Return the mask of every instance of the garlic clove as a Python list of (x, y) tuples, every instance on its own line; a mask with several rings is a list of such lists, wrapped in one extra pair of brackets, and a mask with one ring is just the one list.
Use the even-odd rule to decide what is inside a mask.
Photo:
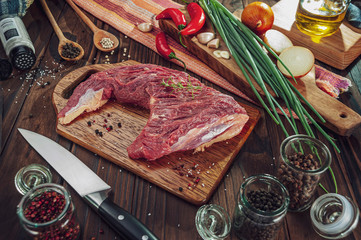
[(197, 34), (197, 38), (200, 43), (202, 44), (206, 44), (210, 41), (215, 38), (215, 34), (212, 32), (204, 32)]
[(220, 54), (222, 58), (226, 59), (230, 59), (230, 53), (227, 51), (221, 51)]
[(221, 58), (222, 57), (221, 54), (222, 51), (218, 50), (215, 50), (213, 53), (213, 55), (217, 58)]
[(145, 32), (150, 32), (152, 30), (153, 26), (151, 23), (144, 22), (142, 23), (141, 23), (137, 26), (140, 31)]
[(217, 49), (219, 48), (220, 41), (217, 37), (216, 39), (213, 39), (207, 43), (207, 47)]

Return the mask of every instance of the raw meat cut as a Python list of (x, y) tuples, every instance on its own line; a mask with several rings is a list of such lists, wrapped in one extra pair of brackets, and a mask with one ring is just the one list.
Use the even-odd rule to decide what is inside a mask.
[(123, 66), (114, 68), (93, 74), (85, 81), (78, 85), (69, 99), (66, 106), (58, 113), (58, 121), (62, 124), (68, 124), (84, 112), (94, 111), (107, 102), (109, 98), (114, 98), (121, 103), (131, 103), (149, 109), (151, 113), (146, 125), (134, 142), (127, 149), (129, 157), (133, 159), (144, 158), (148, 160), (154, 160), (173, 152), (189, 150), (202, 151), (214, 143), (226, 140), (238, 135), (249, 118), (244, 108), (239, 105), (232, 97), (204, 85), (200, 81), (186, 73), (151, 64), (137, 64), (139, 65)]

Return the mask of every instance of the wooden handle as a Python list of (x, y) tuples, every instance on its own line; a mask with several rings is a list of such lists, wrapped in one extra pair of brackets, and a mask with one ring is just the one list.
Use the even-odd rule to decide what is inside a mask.
[(309, 74), (299, 80), (297, 84), (293, 84), (305, 98), (315, 109), (326, 121), (325, 126), (342, 136), (348, 136), (352, 134), (353, 130), (361, 125), (361, 116), (357, 113), (336, 99), (330, 96), (326, 93), (317, 87), (315, 80), (314, 68)]
[(95, 24), (79, 9), (80, 8), (76, 6), (72, 0), (66, 0), (66, 1), (75, 11), (79, 16), (90, 28), (93, 32), (95, 32), (99, 30), (99, 28), (95, 26)]
[(65, 38), (62, 32), (53, 16), (45, 0), (40, 0), (40, 1), (45, 12), (52, 26), (60, 41), (64, 41), (65, 39)]

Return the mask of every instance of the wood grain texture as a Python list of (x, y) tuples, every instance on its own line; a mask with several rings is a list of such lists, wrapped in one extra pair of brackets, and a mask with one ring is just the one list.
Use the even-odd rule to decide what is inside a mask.
[[(64, 62), (58, 55), (57, 50), (58, 40), (39, 2), (35, 1), (22, 19), (34, 44), (37, 57), (36, 71), (13, 71), (13, 75), (6, 81), (0, 81), (0, 86), (4, 91), (3, 152), (0, 156), (0, 215), (5, 217), (0, 218), (0, 239), (30, 239), (23, 230), (16, 214), (16, 208), (22, 196), (14, 187), (14, 176), (19, 169), (32, 163), (41, 163), (49, 167), (46, 162), (24, 139), (17, 130), (18, 127), (28, 129), (49, 137), (63, 146), (75, 155), (112, 187), (111, 196), (115, 203), (131, 213), (145, 224), (162, 240), (201, 240), (196, 228), (194, 220), (198, 207), (176, 196), (131, 172), (61, 136), (56, 133), (56, 116), (52, 104), (52, 94), (57, 82), (72, 71), (89, 64), (116, 63), (130, 59), (145, 63), (152, 63), (175, 69), (182, 70), (179, 66), (166, 60), (150, 49), (99, 20), (90, 14), (86, 13), (97, 26), (114, 34), (122, 40), (122, 46), (112, 54), (108, 54), (109, 59), (94, 47), (92, 40), (93, 34), (80, 18), (76, 17), (74, 10), (64, 1), (46, 0), (65, 35), (73, 40), (77, 40), (84, 47), (85, 57), (77, 63)], [(248, 176), (263, 173), (274, 173), (280, 145), (285, 136), (280, 128), (273, 121), (263, 109), (259, 108), (261, 117), (234, 160), (232, 164), (207, 203), (221, 205), (232, 217), (236, 205), (240, 186)], [(336, 141), (342, 152), (337, 153), (319, 133), (317, 137), (329, 147), (332, 155), (332, 166), (338, 185), (338, 193), (351, 198), (361, 208), (361, 127), (348, 137), (340, 136), (329, 130), (325, 129)], [(78, 239), (87, 240), (94, 238), (98, 240), (113, 240), (122, 238), (108, 226), (57, 173), (52, 167), (53, 182), (64, 186), (71, 194), (81, 228), (82, 236)], [(302, 213), (288, 213), (276, 240), (323, 240), (312, 228), (308, 210)], [(352, 109), (361, 114), (361, 95), (355, 84), (361, 77), (361, 59), (360, 57), (343, 72), (319, 62), (318, 64), (334, 72), (348, 77), (353, 85), (348, 92), (341, 94), (339, 100)], [(253, 1), (219, 0), (232, 12)], [(326, 173), (321, 181), (328, 191), (334, 192), (333, 182), (330, 174)], [(361, 224), (359, 223), (354, 231), (343, 240), (361, 240)], [(227, 94), (232, 94), (205, 79), (190, 73), (207, 85)], [(238, 240), (233, 227), (227, 240)], [(277, 1), (267, 0), (266, 2), (272, 7)], [(0, 47), (0, 55), (5, 58), (5, 51)], [(45, 69), (52, 70), (52, 73), (43, 74)], [(318, 187), (318, 195), (326, 193)], [(237, 101), (246, 102), (234, 94)], [(181, 4), (182, 0), (175, 0)], [(281, 116), (282, 121), (287, 121)], [(301, 127), (297, 120), (297, 126)], [(47, 82), (51, 83), (43, 86)]]
[(334, 34), (328, 37), (322, 38), (319, 43), (312, 41), (311, 37), (299, 31), (295, 23), (295, 15), (297, 8), (298, 0), (283, 0), (272, 6), (275, 17), (273, 28), (282, 32), (290, 38), (294, 45), (303, 46), (309, 48), (314, 54), (316, 59), (329, 65), (342, 70), (349, 66), (361, 53), (361, 30), (353, 27), (344, 20), (338, 31)]
[[(149, 118), (149, 114), (147, 110), (128, 105), (124, 105), (111, 101), (95, 112), (84, 114), (69, 125), (62, 125), (58, 123), (56, 129), (59, 134), (124, 168), (178, 196), (196, 205), (200, 205), (207, 202), (216, 188), (259, 119), (260, 115), (257, 109), (243, 104), (250, 118), (239, 135), (226, 141), (214, 144), (203, 152), (195, 153), (191, 151), (173, 153), (155, 161), (133, 160), (129, 158), (126, 149), (140, 133)], [(93, 73), (117, 66), (139, 64), (133, 60), (115, 64), (91, 65), (80, 68), (70, 73), (60, 80), (53, 92), (53, 103), (57, 113), (64, 107), (70, 94), (75, 87)], [(94, 133), (96, 129), (103, 132), (102, 138)], [(107, 131), (102, 125), (113, 126), (112, 131)], [(201, 178), (199, 182), (195, 182), (197, 178)], [(91, 121), (91, 127), (86, 123)], [(121, 122), (121, 127), (116, 126)], [(179, 190), (180, 186), (184, 190)]]
[[(355, 129), (361, 126), (361, 116), (350, 108), (322, 91), (316, 86), (315, 79), (314, 71), (299, 80), (297, 84), (293, 84), (295, 87), (314, 108), (317, 109), (320, 114), (325, 120), (325, 123), (316, 116), (314, 119), (338, 134), (344, 136), (349, 136), (353, 133)], [(187, 47), (187, 49), (199, 58), (233, 85), (245, 93), (251, 98), (256, 101), (258, 101), (246, 78), (233, 58), (228, 60), (215, 57), (213, 53), (214, 49), (210, 48), (198, 42), (197, 38), (194, 36), (183, 36), (183, 42)], [(162, 30), (177, 40), (179, 39), (178, 30), (175, 25), (171, 20), (160, 20), (160, 26)], [(201, 31), (213, 31), (209, 19), (207, 19), (206, 24)], [(251, 80), (259, 93), (264, 97), (264, 92), (255, 81), (251, 77)], [(220, 39), (221, 44), (219, 50), (228, 50), (228, 49), (222, 39)], [(187, 12), (182, 10), (188, 19), (189, 17)], [(275, 94), (269, 89), (273, 96)]]

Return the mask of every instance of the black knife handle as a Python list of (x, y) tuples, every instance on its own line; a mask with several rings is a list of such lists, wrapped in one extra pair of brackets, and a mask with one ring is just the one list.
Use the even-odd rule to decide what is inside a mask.
[(107, 197), (101, 204), (98, 209), (99, 214), (103, 217), (106, 222), (111, 226), (122, 236), (127, 239), (132, 240), (158, 240), (158, 238), (143, 224), (136, 218), (125, 210), (114, 203)]

